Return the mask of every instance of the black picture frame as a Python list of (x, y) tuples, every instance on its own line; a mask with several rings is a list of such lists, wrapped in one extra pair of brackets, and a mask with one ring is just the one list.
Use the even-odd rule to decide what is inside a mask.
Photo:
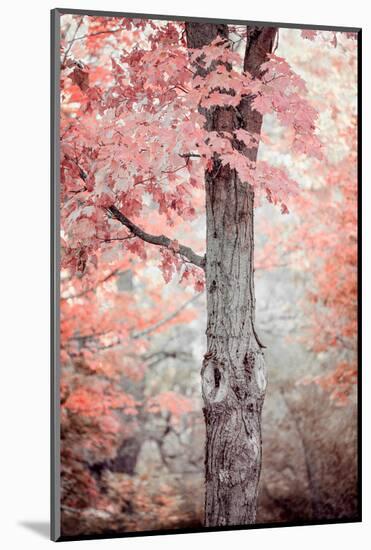
[[(51, 470), (50, 531), (51, 541), (62, 541), (102, 539), (190, 533), (245, 530), (280, 527), (349, 523), (362, 522), (362, 334), (361, 330), (362, 326), (362, 209), (362, 29), (357, 27), (348, 27), (311, 24), (301, 24), (230, 19), (205, 18), (199, 17), (123, 12), (56, 8), (51, 11), (51, 121), (50, 125), (51, 191), (51, 310), (51, 416), (50, 421), (51, 451), (50, 472)], [(74, 536), (62, 536), (60, 521), (60, 363), (59, 355), (60, 337), (60, 201), (60, 152), (59, 131), (60, 109), (60, 17), (65, 14), (71, 14), (84, 16), (121, 17), (175, 21), (187, 21), (275, 27), (297, 29), (307, 29), (328, 31), (351, 32), (357, 34), (357, 97), (358, 119), (357, 126), (358, 148), (358, 195), (357, 199), (358, 261), (357, 271), (358, 293), (358, 340), (357, 344), (358, 364), (357, 402), (358, 460), (358, 511), (356, 519), (341, 519), (310, 521), (298, 521), (282, 523), (270, 523), (224, 527), (208, 527), (188, 529), (169, 529)]]

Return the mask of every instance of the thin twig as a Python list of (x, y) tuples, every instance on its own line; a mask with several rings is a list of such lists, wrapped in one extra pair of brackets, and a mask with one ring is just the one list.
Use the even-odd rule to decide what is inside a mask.
[(75, 30), (74, 35), (72, 40), (68, 42), (70, 44), (65, 52), (62, 63), (62, 65), (63, 67), (65, 63), (68, 55), (76, 38), (77, 33), (79, 29), (82, 24), (83, 20), (83, 16), (81, 16)]
[(134, 334), (131, 338), (137, 339), (147, 335), (156, 330), (162, 326), (175, 318), (189, 305), (199, 299), (203, 292), (197, 294), (185, 302), (178, 308), (173, 312), (167, 316), (156, 323), (147, 328), (140, 332)]

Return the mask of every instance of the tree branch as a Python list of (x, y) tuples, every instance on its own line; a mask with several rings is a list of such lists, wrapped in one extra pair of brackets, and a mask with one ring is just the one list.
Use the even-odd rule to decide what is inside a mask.
[(99, 285), (103, 284), (113, 277), (117, 275), (120, 271), (118, 267), (112, 271), (106, 276), (104, 278), (97, 281), (94, 286), (85, 289), (75, 294), (69, 294), (65, 296), (61, 296), (60, 299), (61, 301), (65, 301), (69, 299), (73, 299), (78, 298), (96, 290)]
[(178, 308), (167, 316), (150, 326), (140, 332), (134, 334), (131, 336), (135, 339), (137, 339), (147, 335), (153, 332), (162, 326), (175, 318), (189, 305), (199, 299), (202, 293), (200, 293), (195, 295), (191, 298), (185, 302)]
[(83, 22), (83, 16), (81, 16), (75, 30), (74, 34), (73, 39), (68, 42), (69, 44), (64, 54), (63, 60), (61, 64), (62, 68), (63, 67), (67, 59), (67, 57), (75, 40), (76, 40), (76, 36), (79, 29)]
[[(115, 206), (112, 206), (107, 209), (115, 219), (119, 221), (124, 225), (136, 236), (148, 243), (171, 249), (172, 241), (171, 239), (163, 235), (158, 236), (149, 234), (136, 225), (130, 220)], [(193, 264), (205, 270), (205, 256), (201, 256), (195, 253), (189, 246), (179, 245), (179, 253), (186, 258)]]

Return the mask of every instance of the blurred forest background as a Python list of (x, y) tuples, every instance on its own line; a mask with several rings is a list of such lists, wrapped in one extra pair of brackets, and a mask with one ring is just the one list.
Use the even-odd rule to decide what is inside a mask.
[[(326, 161), (301, 160), (285, 151), (285, 137), (270, 114), (265, 117), (259, 158), (282, 163), (303, 190), (291, 203), (289, 215), (282, 216), (278, 209), (262, 200), (256, 209), (255, 281), (257, 329), (265, 349), (269, 380), (263, 415), (263, 458), (257, 523), (356, 518), (357, 512), (357, 404), (356, 400), (357, 300), (357, 210), (356, 101), (357, 95), (356, 42), (339, 33), (321, 33), (318, 37), (303, 36), (300, 30), (280, 29), (277, 55), (284, 57), (307, 84), (310, 100), (319, 113), (318, 133), (326, 149)], [(203, 519), (204, 431), (199, 370), (205, 349), (206, 303), (201, 281), (191, 288), (176, 278), (164, 285), (158, 251), (148, 246), (142, 260), (138, 255), (137, 240), (125, 242), (125, 254), (112, 255), (112, 248), (123, 245), (105, 241), (104, 235), (95, 263), (76, 273), (64, 266), (61, 273), (61, 345), (62, 379), (61, 396), (62, 530), (64, 535), (125, 531), (201, 527)], [(62, 19), (62, 51), (92, 67), (99, 67), (100, 57), (90, 54), (84, 40), (68, 41), (98, 31), (87, 18), (64, 15)], [(194, 201), (199, 213), (194, 221), (180, 222), (170, 229), (172, 238), (179, 238), (203, 255), (205, 228), (202, 189), (194, 189)], [(71, 77), (68, 66), (62, 76), (62, 131), (85, 87)], [(159, 235), (165, 222), (155, 209), (146, 222), (147, 230)], [(109, 59), (110, 38), (102, 34), (99, 49)], [(90, 69), (90, 81), (101, 78)]]

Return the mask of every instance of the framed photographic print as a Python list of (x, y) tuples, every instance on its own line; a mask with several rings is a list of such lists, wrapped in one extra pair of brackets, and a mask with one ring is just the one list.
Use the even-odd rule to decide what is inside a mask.
[(361, 521), (360, 468), (360, 275), (360, 82), (361, 30), (354, 28), (56, 9), (52, 16), (52, 539), (62, 540)]

